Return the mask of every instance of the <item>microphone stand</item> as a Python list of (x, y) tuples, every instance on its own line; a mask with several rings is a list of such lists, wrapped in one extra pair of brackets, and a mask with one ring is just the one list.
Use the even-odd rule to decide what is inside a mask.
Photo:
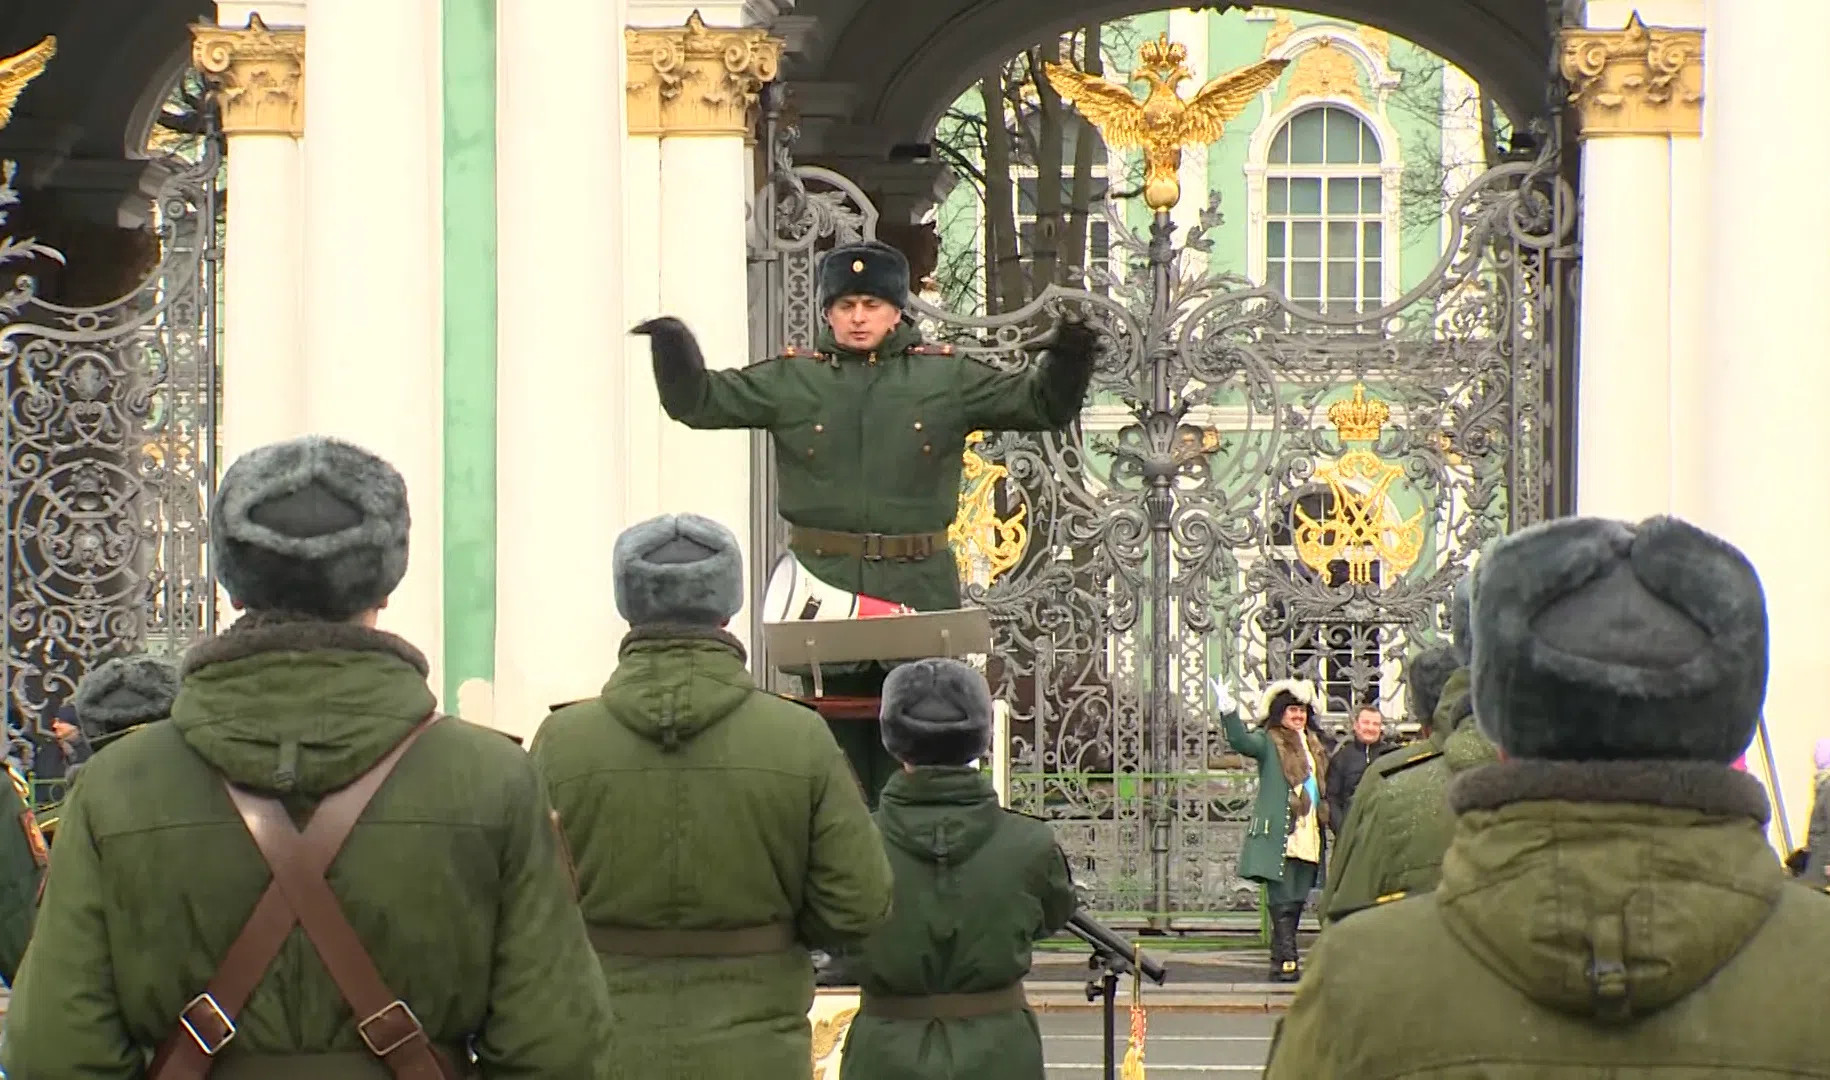
[(1086, 986), (1087, 1001), (1102, 1001), (1103, 1033), (1103, 1076), (1108, 1080), (1116, 1080), (1116, 1059), (1114, 1045), (1116, 1030), (1115, 1005), (1118, 982), (1124, 975), (1140, 975), (1160, 987), (1167, 978), (1166, 967), (1142, 954), (1134, 944), (1084, 913), (1075, 913), (1066, 928), (1092, 949), (1088, 964), (1091, 973)]

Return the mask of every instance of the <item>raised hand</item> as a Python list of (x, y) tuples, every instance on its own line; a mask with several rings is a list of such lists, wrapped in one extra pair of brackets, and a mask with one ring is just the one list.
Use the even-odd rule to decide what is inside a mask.
[(1222, 713), (1238, 713), (1239, 704), (1231, 689), (1223, 679), (1217, 676), (1210, 678), (1209, 683), (1217, 710)]

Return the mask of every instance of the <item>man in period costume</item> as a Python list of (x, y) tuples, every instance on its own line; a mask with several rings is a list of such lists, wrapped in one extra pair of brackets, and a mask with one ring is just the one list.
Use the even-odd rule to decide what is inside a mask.
[[(834, 249), (821, 262), (818, 294), (827, 319), (811, 352), (793, 350), (739, 370), (708, 370), (691, 331), (675, 318), (658, 318), (634, 328), (649, 337), (661, 404), (672, 418), (697, 429), (756, 428), (770, 431), (776, 450), (778, 507), (792, 527), (792, 553), (812, 575), (837, 588), (926, 611), (954, 609), (961, 602), (957, 567), (946, 530), (957, 515), (965, 435), (977, 430), (1059, 430), (1076, 420), (1094, 372), (1098, 335), (1077, 317), (1064, 318), (1044, 347), (1040, 361), (1023, 371), (1005, 371), (927, 343), (905, 313), (909, 306), (909, 264), (895, 248), (871, 242)], [(871, 801), (898, 765), (884, 753), (876, 723), (847, 721), (834, 727)], [(826, 676), (828, 694), (875, 696), (886, 671), (878, 664)]]
[[(1752, 565), (1730, 544), (1673, 518), (1637, 524), (1575, 517), (1523, 530), (1489, 549), (1475, 573), (1473, 685), (1475, 721), (1501, 750), (1503, 761), (1461, 775), (1451, 789), (1456, 829), (1436, 891), (1361, 912), (1325, 933), (1271, 1050), (1268, 1080), (1351, 1080), (1431, 1076), (1830, 1077), (1819, 1015), (1805, 1004), (1830, 999), (1830, 897), (1792, 885), (1765, 837), (1770, 804), (1759, 782), (1729, 765), (1753, 736), (1767, 681), (1768, 630), (1763, 591)], [(1428, 1018), (1425, 1034), (1393, 1017)]]
[(830, 950), (859, 941), (889, 916), (891, 879), (883, 846), (839, 747), (817, 713), (757, 688), (746, 671), (743, 645), (723, 628), (743, 604), (743, 569), (738, 543), (728, 529), (706, 518), (684, 513), (652, 519), (623, 532), (614, 547), (615, 603), (631, 627), (601, 696), (560, 708), (543, 723), (531, 746), (573, 857), (592, 944), (620, 1022), (616, 1040), (600, 1047), (612, 1077), (644, 1080), (744, 1077), (748, 1080), (806, 1080), (813, 1059), (808, 1014), (815, 993), (809, 947)]
[(120, 737), (83, 769), (68, 801), (37, 927), (11, 1000), (0, 1064), (11, 1078), (380, 1077), (593, 1077), (612, 1034), (609, 1003), (579, 915), (539, 778), (526, 755), (501, 734), (436, 714), (424, 656), (373, 623), (407, 569), (409, 517), (405, 484), (391, 465), (352, 445), (313, 436), (253, 450), (229, 468), (209, 512), (218, 578), (243, 617), (187, 654), (171, 716)]
[(1301, 976), (1298, 936), (1301, 915), (1323, 860), (1327, 823), (1327, 750), (1316, 730), (1314, 707), (1320, 696), (1309, 682), (1285, 679), (1274, 682), (1264, 690), (1265, 711), (1257, 728), (1248, 730), (1240, 718), (1238, 706), (1224, 682), (1216, 680), (1213, 686), (1224, 732), (1231, 749), (1257, 761), (1258, 789), (1238, 864), (1238, 877), (1261, 884), (1271, 927), (1271, 980), (1295, 983)]
[(1474, 722), (1469, 670), (1474, 636), (1469, 620), (1473, 578), (1465, 576), (1457, 586), (1451, 611), (1452, 645), (1424, 651), (1406, 666), (1411, 708), (1428, 719), (1426, 739), (1375, 762), (1363, 779), (1330, 867), (1321, 905), (1325, 926), (1372, 905), (1435, 889), (1455, 824), (1447, 794), (1456, 776), (1497, 759), (1497, 751)]
[(929, 659), (891, 671), (882, 690), (881, 723), (885, 746), (903, 766), (887, 783), (876, 814), (896, 877), (892, 918), (853, 957), (863, 1003), (848, 1033), (840, 1080), (897, 1077), (907, 1080), (1044, 1080), (1043, 1050), (1036, 1019), (1025, 1002), (1022, 983), (1031, 966), (1031, 944), (1064, 928), (1078, 904), (1066, 861), (1047, 822), (1003, 810), (987, 775), (969, 763), (988, 752), (992, 729), (992, 698), (983, 676), (958, 660)]

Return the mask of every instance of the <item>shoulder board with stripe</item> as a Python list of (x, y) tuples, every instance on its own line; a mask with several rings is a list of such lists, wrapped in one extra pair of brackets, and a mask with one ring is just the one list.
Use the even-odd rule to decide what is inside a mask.
[(953, 355), (955, 350), (952, 344), (920, 344), (909, 347), (905, 352), (909, 355), (928, 355), (949, 356)]
[(1329, 914), (1329, 921), (1337, 923), (1351, 915), (1380, 906), (1404, 899), (1409, 895), (1406, 891), (1401, 890), (1396, 892), (1383, 895), (1369, 902), (1355, 905), (1337, 910)]
[(1398, 775), (1414, 767), (1434, 760), (1443, 756), (1442, 750), (1430, 749), (1432, 750), (1394, 764), (1383, 770), (1382, 775), (1387, 778)]
[(1052, 824), (1050, 819), (1037, 815), (1032, 814), (1006, 807), (1000, 807), (1004, 813), (1048, 824)]
[(827, 362), (833, 358), (827, 354), (819, 351), (792, 346), (788, 346), (776, 355), (761, 359), (755, 364), (762, 364), (783, 359), (809, 359), (819, 362)]
[(16, 793), (28, 806), (32, 805), (33, 793), (30, 782), (13, 766), (9, 764), (5, 767), (8, 776)]
[(593, 698), (589, 698), (578, 699), (549, 706), (549, 712), (556, 712), (566, 708), (593, 700)]

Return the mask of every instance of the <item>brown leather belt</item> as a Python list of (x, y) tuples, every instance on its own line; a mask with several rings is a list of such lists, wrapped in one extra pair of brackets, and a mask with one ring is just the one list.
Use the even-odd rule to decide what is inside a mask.
[(786, 922), (727, 930), (697, 929), (641, 929), (594, 924), (587, 927), (588, 937), (594, 949), (601, 954), (656, 958), (756, 956), (785, 951), (797, 946), (793, 927)]
[(996, 990), (971, 993), (956, 993), (916, 996), (892, 996), (867, 993), (862, 994), (861, 1014), (890, 1020), (968, 1019), (1027, 1009), (1027, 1000), (1021, 982)]
[(821, 556), (828, 555), (859, 558), (869, 561), (918, 561), (948, 550), (948, 535), (946, 531), (910, 534), (849, 533), (791, 526), (789, 547), (798, 554)]
[[(391, 1075), (390, 1069), (365, 1051), (309, 1054), (225, 1053), (215, 1061), (209, 1080), (323, 1080), (327, 1077), (350, 1078), (372, 1076), (380, 1080)], [(466, 1063), (457, 1066), (464, 1078), (477, 1075), (468, 1064), (468, 1056), (462, 1047), (449, 1046), (440, 1048), (454, 1062)]]

